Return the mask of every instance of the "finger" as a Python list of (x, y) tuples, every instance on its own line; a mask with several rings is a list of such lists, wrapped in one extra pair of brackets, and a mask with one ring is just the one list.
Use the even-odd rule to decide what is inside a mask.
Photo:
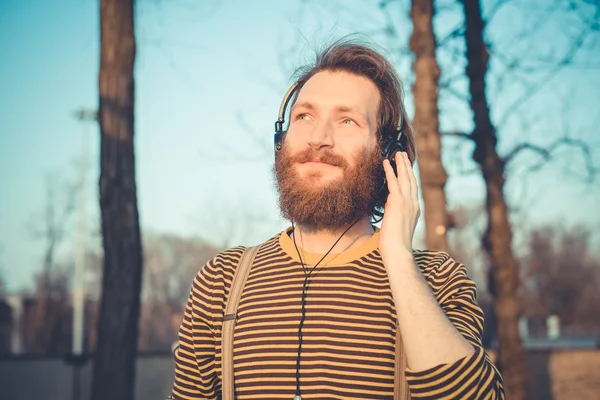
[(397, 178), (391, 165), (389, 161), (390, 160), (384, 159), (383, 164), (383, 166), (386, 178), (388, 190), (391, 193), (399, 193), (399, 188), (397, 180)]
[(408, 173), (410, 185), (411, 195), (412, 198), (417, 198), (418, 196), (418, 188), (415, 174), (412, 168), (412, 166), (408, 157), (407, 153), (404, 153), (404, 160)]
[(401, 192), (408, 198), (410, 195), (410, 180), (408, 172), (406, 168), (406, 165), (404, 161), (404, 152), (399, 151), (395, 155), (398, 176), (397, 179), (398, 180)]

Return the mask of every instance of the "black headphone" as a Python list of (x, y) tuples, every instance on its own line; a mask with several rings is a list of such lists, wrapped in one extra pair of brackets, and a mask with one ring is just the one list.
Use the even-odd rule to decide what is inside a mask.
[[(389, 138), (385, 141), (382, 141), (381, 154), (384, 159), (388, 159), (396, 174), (395, 154), (399, 151), (402, 152), (406, 152), (406, 137), (403, 133), (404, 121), (402, 113), (400, 113), (400, 122), (397, 127), (395, 135), (386, 135), (382, 132), (382, 138)], [(274, 144), (276, 153), (282, 149), (284, 132), (283, 127), (285, 120), (285, 114), (288, 104), (290, 101), (298, 86), (298, 82), (295, 82), (287, 91), (280, 106), (278, 118), (275, 124)]]

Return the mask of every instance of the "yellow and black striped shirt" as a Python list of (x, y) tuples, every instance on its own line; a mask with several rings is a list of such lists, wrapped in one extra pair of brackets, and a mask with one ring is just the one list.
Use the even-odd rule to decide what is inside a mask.
[[(303, 329), (300, 378), (302, 399), (389, 399), (393, 398), (396, 313), (387, 274), (378, 250), (379, 233), (377, 232), (366, 242), (357, 248), (341, 253), (329, 255), (313, 273), (307, 293), (306, 318)], [(236, 399), (294, 399), (296, 385), (296, 360), (298, 349), (298, 330), (301, 313), (301, 296), (304, 274), (288, 229), (268, 240), (257, 254), (240, 301), (234, 336), (234, 367)], [(451, 364), (442, 365), (423, 371), (405, 370), (412, 398), (443, 399), (504, 399), (502, 379), (482, 348), (481, 341), (483, 313), (476, 303), (476, 289), (464, 266), (441, 252), (415, 250), (414, 257), (443, 310), (455, 326), (476, 349), (474, 354)], [(225, 305), (235, 269), (245, 248), (237, 247), (220, 253), (205, 265), (194, 280), (180, 329), (178, 346), (175, 352), (176, 368), (172, 396), (177, 399), (218, 399), (221, 394), (221, 350), (220, 333)], [(309, 268), (320, 259), (321, 255), (303, 252), (302, 258)]]

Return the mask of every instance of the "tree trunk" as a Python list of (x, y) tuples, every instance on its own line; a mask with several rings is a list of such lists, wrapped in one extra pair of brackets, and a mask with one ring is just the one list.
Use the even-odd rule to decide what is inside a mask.
[(409, 45), (415, 56), (413, 67), (416, 78), (412, 89), (415, 103), (415, 116), (413, 122), (416, 133), (416, 140), (418, 151), (421, 188), (424, 204), (424, 216), (426, 231), (426, 245), (428, 249), (448, 251), (446, 231), (448, 226), (448, 215), (446, 209), (446, 198), (444, 190), (447, 179), (447, 175), (441, 160), (441, 142), (439, 130), (438, 111), (438, 83), (440, 72), (436, 59), (436, 44), (432, 22), (434, 13), (433, 0), (413, 0), (410, 14), (413, 22), (413, 30)]
[(130, 400), (134, 398), (135, 366), (142, 271), (142, 252), (136, 194), (134, 140), (134, 71), (135, 49), (134, 22), (134, 0), (100, 0), (101, 36), (99, 87), (99, 120), (101, 136), (101, 155), (100, 200), (104, 254), (103, 265), (102, 296), (98, 324), (98, 338), (94, 361), (92, 399)]
[(520, 313), (517, 295), (518, 283), (518, 265), (511, 246), (512, 235), (507, 206), (503, 192), (504, 182), (504, 161), (499, 156), (496, 149), (497, 139), (495, 129), (490, 118), (490, 112), (486, 98), (485, 77), (488, 61), (488, 53), (483, 39), (484, 27), (479, 0), (461, 0), (464, 6), (466, 29), (465, 33), (467, 65), (466, 73), (469, 80), (470, 106), (473, 112), (474, 124), (473, 138), (475, 142), (474, 159), (480, 166), (486, 186), (486, 209), (488, 217), (488, 223), (482, 244), (490, 259), (491, 285), (490, 289), (494, 296), (494, 309), (497, 320), (497, 335), (499, 346), (498, 366), (502, 369), (507, 398), (515, 400), (526, 399), (527, 370), (524, 351), (518, 332), (518, 321)]

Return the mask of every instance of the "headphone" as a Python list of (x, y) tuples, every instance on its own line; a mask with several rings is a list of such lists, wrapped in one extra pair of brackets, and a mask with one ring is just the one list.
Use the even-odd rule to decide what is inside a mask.
[[(386, 135), (382, 132), (382, 138), (389, 138), (385, 141), (382, 141), (381, 152), (382, 157), (388, 160), (396, 173), (395, 153), (400, 152), (406, 152), (406, 137), (403, 133), (404, 121), (402, 113), (400, 113), (400, 120), (395, 132), (395, 135)], [(285, 114), (288, 104), (290, 101), (298, 86), (298, 82), (295, 82), (287, 91), (280, 106), (279, 111), (278, 118), (275, 124), (274, 144), (276, 153), (282, 149), (284, 132), (283, 127), (285, 120)]]

